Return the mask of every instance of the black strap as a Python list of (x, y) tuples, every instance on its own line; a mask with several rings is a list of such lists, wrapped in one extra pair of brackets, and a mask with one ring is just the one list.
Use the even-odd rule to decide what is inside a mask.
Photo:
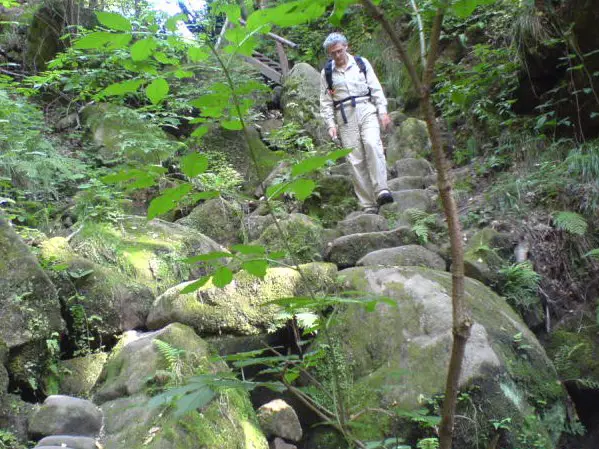
[(350, 96), (338, 101), (333, 101), (333, 104), (335, 108), (340, 110), (344, 124), (348, 123), (347, 117), (345, 112), (344, 103), (351, 101), (351, 105), (355, 108), (357, 103), (356, 104), (356, 99), (361, 98), (371, 97), (370, 92), (369, 94), (360, 96)]
[[(329, 92), (333, 92), (333, 71), (334, 61), (331, 59), (326, 62), (324, 69), (326, 82)], [(363, 58), (359, 55), (355, 55), (354, 58), (358, 67), (360, 72), (364, 75), (367, 86), (368, 86), (367, 74), (367, 70), (366, 65)], [(368, 87), (369, 92), (372, 90)]]

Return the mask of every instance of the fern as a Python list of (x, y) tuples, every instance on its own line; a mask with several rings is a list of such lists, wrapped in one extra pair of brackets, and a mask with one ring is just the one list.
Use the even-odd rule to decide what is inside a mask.
[(510, 301), (517, 305), (525, 308), (529, 307), (538, 301), (537, 292), (538, 286), (541, 279), (540, 275), (534, 271), (533, 267), (529, 260), (521, 263), (510, 265), (499, 270), (500, 275), (503, 277), (503, 284), (501, 287), (502, 294)]
[(559, 229), (578, 236), (582, 236), (587, 232), (588, 226), (587, 222), (584, 217), (577, 213), (568, 211), (562, 211), (554, 214), (553, 218), (555, 226)]
[(412, 231), (416, 234), (421, 244), (426, 244), (428, 242), (431, 229), (436, 223), (436, 218), (434, 214), (430, 214), (420, 209), (407, 209), (405, 213), (412, 227)]
[(590, 257), (595, 259), (599, 259), (599, 248), (595, 248), (584, 254), (584, 257)]
[(176, 383), (182, 378), (183, 359), (185, 354), (185, 350), (176, 348), (168, 343), (158, 339), (154, 339), (153, 342), (161, 356), (166, 361), (168, 372), (172, 373)]

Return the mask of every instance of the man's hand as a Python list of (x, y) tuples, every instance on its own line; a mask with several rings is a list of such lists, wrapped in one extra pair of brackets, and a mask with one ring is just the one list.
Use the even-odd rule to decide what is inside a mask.
[(332, 127), (328, 129), (329, 137), (330, 135), (331, 139), (336, 140), (337, 138), (337, 129), (336, 127)]
[(389, 126), (391, 124), (391, 120), (390, 116), (386, 113), (381, 115), (380, 116), (380, 122), (383, 129), (386, 130)]

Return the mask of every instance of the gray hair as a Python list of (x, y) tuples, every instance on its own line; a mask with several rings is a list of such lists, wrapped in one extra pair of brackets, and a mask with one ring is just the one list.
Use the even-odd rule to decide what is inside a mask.
[(334, 32), (328, 35), (323, 44), (325, 51), (327, 51), (330, 46), (333, 45), (340, 43), (345, 45), (349, 44), (347, 39), (343, 34)]

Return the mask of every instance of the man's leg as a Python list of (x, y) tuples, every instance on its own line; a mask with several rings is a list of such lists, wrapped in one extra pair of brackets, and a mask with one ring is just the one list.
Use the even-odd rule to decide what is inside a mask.
[(387, 178), (387, 171), (385, 155), (380, 135), (380, 129), (378, 117), (374, 105), (367, 103), (360, 106), (361, 138), (363, 145), (365, 159), (367, 163), (369, 177), (371, 181), (370, 189), (375, 199), (384, 191), (388, 191)]
[(356, 111), (351, 107), (346, 107), (346, 115), (348, 120), (348, 124), (341, 123), (339, 127), (340, 138), (344, 147), (354, 150), (348, 156), (348, 160), (351, 166), (353, 186), (361, 208), (365, 210), (369, 209), (373, 210), (377, 208), (376, 199), (373, 194), (372, 187), (363, 145), (360, 137), (360, 133)]

